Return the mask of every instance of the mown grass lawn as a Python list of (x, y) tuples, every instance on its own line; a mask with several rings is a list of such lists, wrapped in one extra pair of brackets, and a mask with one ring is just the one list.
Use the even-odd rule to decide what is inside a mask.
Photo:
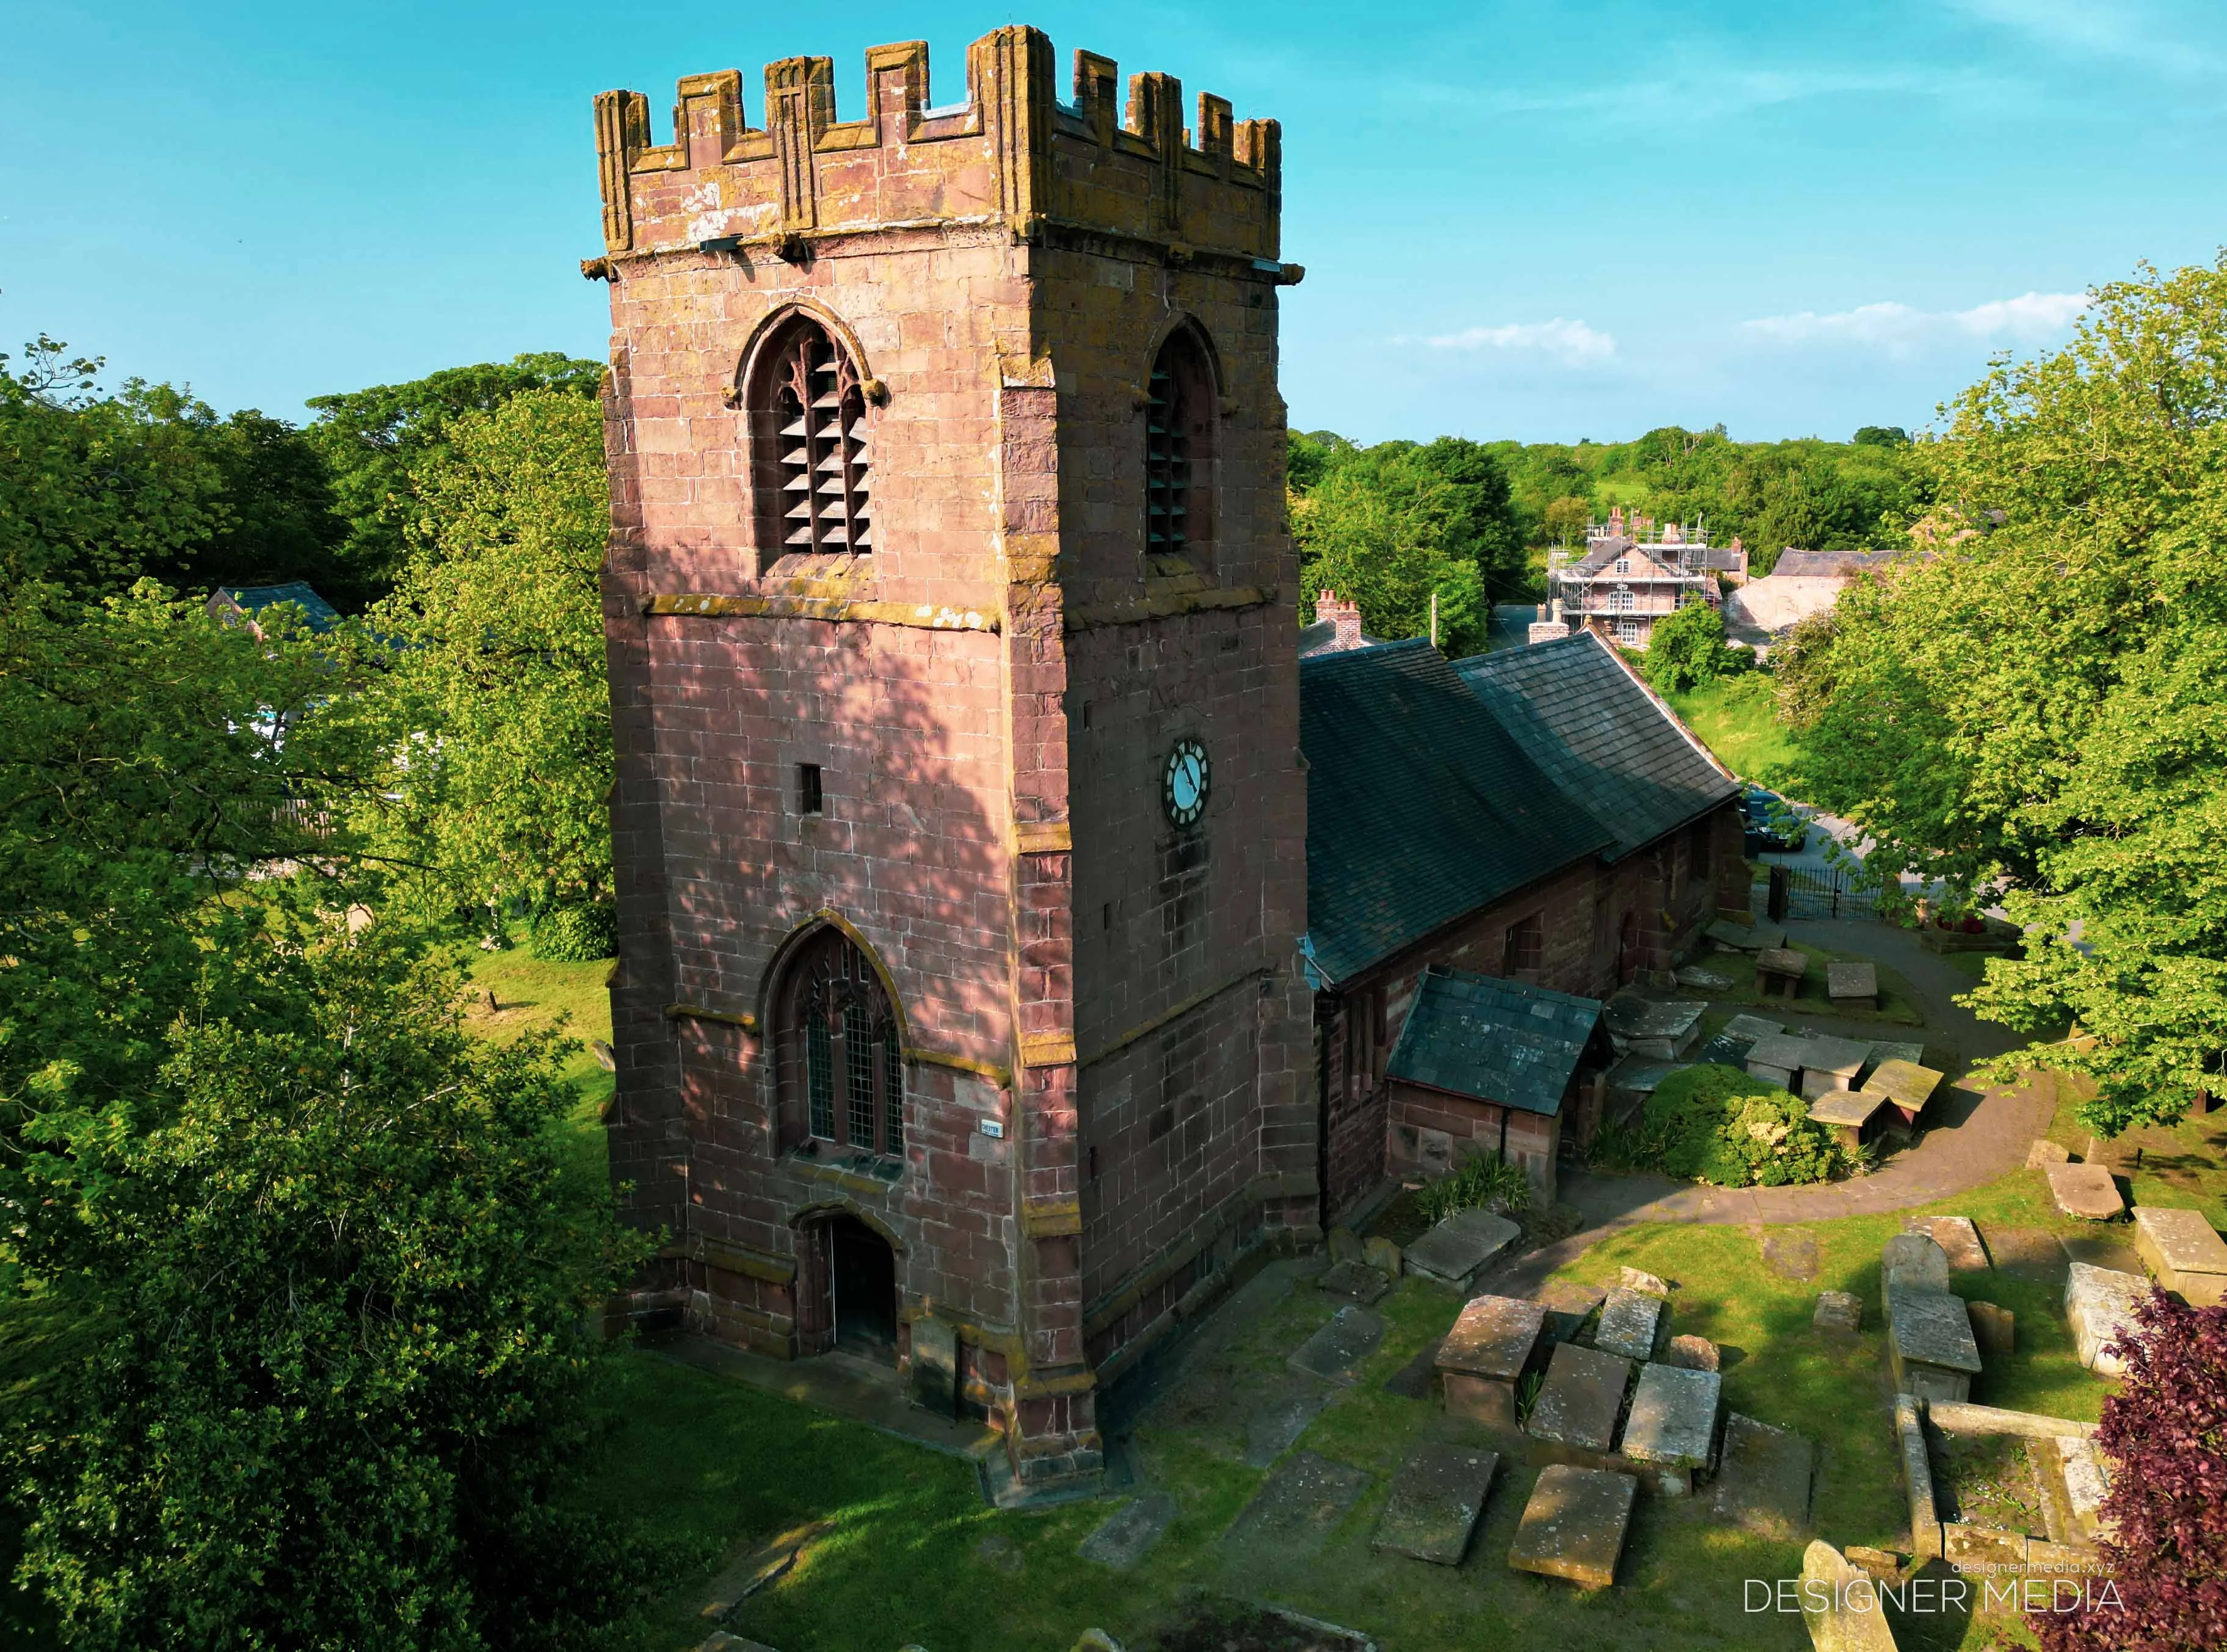
[(1767, 786), (1777, 784), (1776, 775), (1797, 756), (1798, 738), (1777, 719), (1771, 679), (1763, 673), (1750, 673), (1695, 687), (1688, 692), (1667, 697), (1674, 710), (1709, 749), (1732, 772)]

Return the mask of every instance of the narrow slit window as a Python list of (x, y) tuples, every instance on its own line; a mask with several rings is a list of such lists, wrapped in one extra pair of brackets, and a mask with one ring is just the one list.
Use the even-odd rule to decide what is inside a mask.
[(820, 814), (824, 808), (821, 767), (814, 763), (798, 764), (797, 791), (799, 813), (805, 814)]

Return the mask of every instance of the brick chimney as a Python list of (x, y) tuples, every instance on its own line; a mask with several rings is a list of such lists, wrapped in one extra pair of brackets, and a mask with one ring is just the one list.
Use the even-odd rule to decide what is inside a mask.
[(1317, 606), (1317, 621), (1331, 621), (1335, 626), (1335, 641), (1331, 651), (1347, 651), (1362, 647), (1361, 613), (1356, 603), (1337, 600), (1333, 590), (1326, 588), (1319, 593)]

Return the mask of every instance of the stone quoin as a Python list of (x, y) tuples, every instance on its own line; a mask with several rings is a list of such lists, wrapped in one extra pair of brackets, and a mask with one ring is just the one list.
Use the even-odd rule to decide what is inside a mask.
[(637, 1220), (669, 1241), (626, 1309), (789, 1358), (846, 1343), (903, 1370), (915, 1400), (992, 1416), (1023, 1489), (1088, 1483), (1099, 1471), (1098, 1390), (1252, 1253), (1319, 1239), (1311, 992), (1297, 964), (1306, 901), (1306, 793), (1299, 752), (1296, 560), (1284, 517), (1285, 411), (1277, 385), (1279, 293), (1301, 273), (1279, 259), (1279, 129), (1202, 94), (1189, 121), (1176, 79), (1133, 75), (1123, 106), (1112, 61), (1081, 51), (1063, 87), (1044, 35), (1012, 26), (968, 48), (964, 99), (935, 106), (922, 43), (870, 50), (864, 109), (839, 119), (830, 59), (774, 63), (759, 95), (732, 71), (680, 80), (671, 143), (653, 144), (647, 99), (617, 91), (595, 99), (604, 249), (583, 271), (608, 283), (614, 329), (606, 399), (612, 526), (603, 594), (618, 769), (612, 809), (621, 904), (611, 1166)]

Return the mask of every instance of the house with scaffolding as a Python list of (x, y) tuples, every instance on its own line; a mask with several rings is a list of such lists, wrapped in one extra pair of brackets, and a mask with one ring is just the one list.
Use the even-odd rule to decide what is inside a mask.
[(1721, 608), (1726, 590), (1746, 583), (1748, 554), (1736, 538), (1728, 546), (1711, 545), (1704, 526), (1672, 523), (1658, 525), (1652, 518), (1613, 507), (1607, 522), (1589, 526), (1584, 552), (1550, 551), (1547, 575), (1549, 601), (1543, 618), (1531, 628), (1535, 643), (1589, 628), (1622, 647), (1645, 649), (1657, 620), (1696, 601)]

